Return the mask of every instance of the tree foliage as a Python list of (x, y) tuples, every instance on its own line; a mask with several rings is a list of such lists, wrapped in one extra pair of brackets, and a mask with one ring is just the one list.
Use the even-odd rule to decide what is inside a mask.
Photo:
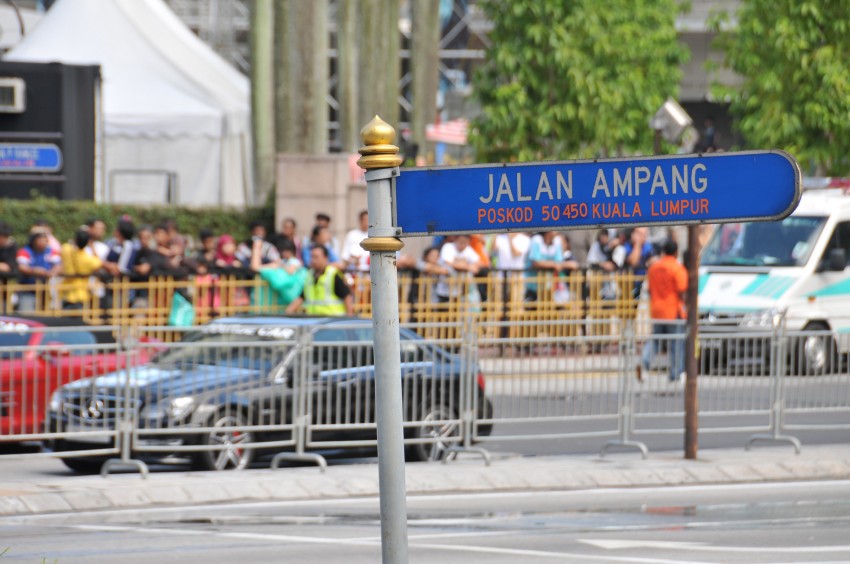
[(229, 233), (239, 240), (249, 235), (249, 224), (253, 221), (261, 221), (271, 230), (274, 222), (274, 210), (272, 205), (242, 210), (221, 208), (191, 209), (175, 206), (125, 205), (113, 205), (80, 200), (63, 200), (38, 196), (28, 200), (0, 199), (0, 220), (10, 226), (19, 243), (25, 242), (30, 227), (38, 220), (47, 221), (61, 242), (73, 236), (74, 231), (91, 218), (103, 219), (110, 230), (114, 228), (122, 215), (129, 214), (137, 227), (146, 224), (154, 226), (169, 218), (175, 220), (181, 232), (196, 237), (201, 229), (209, 229), (218, 234)]
[(493, 25), (486, 62), (474, 78), (474, 91), (482, 106), (482, 113), (473, 123), (472, 142), (480, 161), (522, 161), (631, 154), (651, 151), (653, 135), (648, 125), (649, 119), (669, 96), (676, 97), (681, 76), (681, 65), (690, 54), (678, 42), (674, 22), (681, 5), (675, 0), (484, 0), (481, 4)]
[[(749, 146), (757, 148), (781, 148), (793, 154), (803, 166), (821, 174), (847, 174), (850, 163), (850, 7), (848, 0), (743, 0), (737, 15), (737, 26), (719, 34), (716, 44), (725, 51), (726, 64), (744, 77), (743, 85), (737, 90), (716, 88), (718, 95), (732, 98), (731, 110), (739, 119), (739, 128)], [(718, 18), (714, 25), (719, 29), (724, 19)]]

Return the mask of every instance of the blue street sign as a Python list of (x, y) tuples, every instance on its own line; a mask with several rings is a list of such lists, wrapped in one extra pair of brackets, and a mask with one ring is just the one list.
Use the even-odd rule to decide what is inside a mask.
[(62, 154), (60, 148), (54, 144), (24, 143), (0, 143), (0, 172), (58, 172), (62, 167)]
[(397, 179), (393, 199), (394, 225), (401, 229), (400, 236), (419, 236), (516, 231), (539, 231), (631, 225), (672, 225), (781, 219), (794, 211), (801, 194), (801, 173), (795, 160), (782, 150), (697, 155), (639, 157), (619, 159), (403, 169)]

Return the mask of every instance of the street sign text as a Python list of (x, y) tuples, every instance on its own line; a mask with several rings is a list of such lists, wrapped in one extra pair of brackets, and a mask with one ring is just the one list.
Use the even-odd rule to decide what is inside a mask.
[(782, 218), (794, 209), (800, 197), (801, 181), (799, 169), (794, 159), (782, 151), (753, 151), (749, 152), (584, 161), (404, 169), (397, 180), (394, 202), (396, 225), (402, 229), (402, 236), (421, 236), (438, 234), (557, 230), (621, 225), (707, 223)]

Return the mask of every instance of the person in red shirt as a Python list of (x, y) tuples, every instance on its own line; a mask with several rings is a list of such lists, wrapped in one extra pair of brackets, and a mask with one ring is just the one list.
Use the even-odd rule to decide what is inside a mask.
[[(647, 274), (650, 302), (650, 316), (653, 322), (652, 332), (654, 336), (666, 336), (669, 357), (668, 370), (670, 382), (675, 382), (681, 380), (684, 370), (684, 326), (680, 321), (686, 318), (683, 297), (688, 285), (688, 274), (686, 269), (677, 259), (678, 247), (675, 241), (667, 240), (663, 246), (663, 256), (649, 267)], [(661, 338), (654, 338), (647, 341), (644, 347), (641, 362), (642, 370), (649, 370), (651, 361), (657, 350)], [(641, 366), (638, 366), (637, 372), (638, 380), (641, 380)]]

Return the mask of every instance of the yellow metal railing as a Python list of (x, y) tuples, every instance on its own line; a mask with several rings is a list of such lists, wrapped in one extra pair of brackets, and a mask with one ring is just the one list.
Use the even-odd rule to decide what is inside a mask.
[[(484, 276), (473, 277), (464, 275), (442, 277), (401, 272), (399, 276), (400, 322), (424, 324), (431, 328), (423, 330), (431, 338), (456, 338), (460, 322), (486, 326), (488, 322), (507, 322), (512, 339), (546, 334), (553, 337), (570, 337), (582, 329), (578, 323), (553, 324), (554, 321), (633, 319), (642, 311), (639, 292), (643, 277), (627, 273), (574, 272), (568, 276), (554, 277), (549, 274), (530, 276), (522, 272), (493, 271)], [(20, 314), (80, 318), (84, 323), (123, 326), (164, 326), (169, 324), (175, 294), (179, 293), (193, 306), (195, 325), (220, 317), (251, 314), (283, 315), (286, 306), (278, 302), (266, 283), (259, 278), (243, 279), (232, 277), (197, 276), (184, 280), (155, 278), (142, 282), (119, 279), (104, 283), (94, 280), (90, 285), (91, 295), (81, 309), (63, 309), (58, 280), (22, 286), (13, 282), (0, 286), (0, 307), (8, 315), (15, 311), (16, 295), (25, 291), (35, 296), (36, 309)], [(356, 315), (371, 317), (371, 288), (368, 274), (352, 274), (348, 279), (353, 291)], [(608, 334), (609, 324), (587, 324), (585, 330)], [(527, 291), (530, 286), (536, 288), (536, 298), (530, 300)], [(563, 335), (552, 335), (553, 327), (563, 331)]]

